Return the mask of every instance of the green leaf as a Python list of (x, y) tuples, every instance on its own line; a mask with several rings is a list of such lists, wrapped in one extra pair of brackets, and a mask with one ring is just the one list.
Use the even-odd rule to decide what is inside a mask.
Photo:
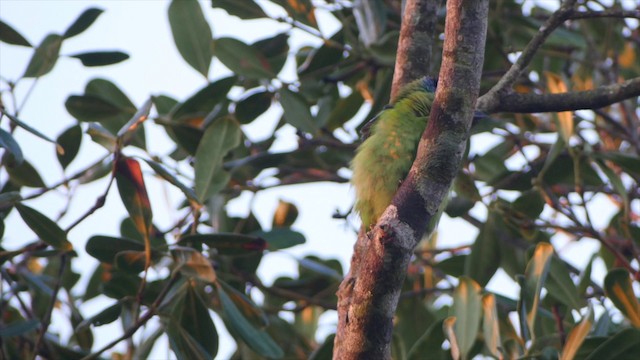
[(254, 120), (268, 110), (271, 106), (273, 95), (267, 91), (261, 91), (252, 94), (244, 98), (237, 103), (235, 109), (235, 116), (241, 124), (247, 124)]
[(227, 99), (227, 94), (236, 82), (236, 77), (233, 76), (224, 78), (212, 83), (210, 83), (183, 102), (176, 106), (171, 115), (171, 120), (178, 122), (183, 122), (198, 117), (203, 118), (208, 114), (212, 112), (216, 106)]
[(176, 271), (180, 271), (184, 275), (191, 278), (195, 278), (208, 283), (212, 284), (216, 282), (216, 274), (210, 261), (197, 251), (193, 249), (185, 247), (178, 247), (171, 250), (171, 252), (176, 264)]
[(472, 278), (482, 286), (487, 284), (500, 266), (500, 254), (499, 247), (501, 243), (500, 241), (508, 230), (501, 214), (496, 211), (490, 210), (488, 216), (471, 248), (470, 254), (466, 257), (464, 267), (464, 274)]
[(18, 32), (6, 23), (0, 20), (0, 41), (4, 42), (8, 44), (24, 46), (29, 47), (33, 46)]
[(341, 98), (336, 104), (325, 123), (320, 126), (325, 126), (331, 131), (341, 127), (358, 113), (364, 101), (364, 99), (359, 91), (353, 91), (350, 95), (345, 98)]
[(23, 77), (31, 77), (35, 78), (43, 76), (52, 70), (58, 59), (63, 38), (59, 35), (55, 34), (49, 34), (36, 49), (28, 65)]
[(258, 50), (237, 39), (224, 37), (214, 40), (215, 56), (228, 68), (237, 75), (252, 79), (272, 79), (275, 75), (266, 57)]
[(205, 244), (211, 248), (216, 249), (217, 254), (222, 255), (240, 255), (255, 252), (261, 252), (265, 249), (267, 244), (265, 240), (257, 236), (229, 233), (215, 233), (213, 234), (202, 234), (188, 235), (181, 238), (180, 243), (183, 244)]
[(289, 36), (289, 32), (284, 32), (271, 37), (254, 42), (251, 46), (255, 48), (266, 57), (271, 67), (272, 72), (275, 74), (279, 73), (282, 69), (289, 55), (289, 46), (288, 42)]
[(268, 231), (256, 231), (251, 233), (251, 235), (256, 236), (262, 238), (267, 242), (269, 250), (274, 251), (292, 247), (298, 245), (302, 244), (306, 242), (304, 235), (300, 233), (289, 228), (278, 228)]
[(603, 160), (609, 160), (622, 168), (626, 172), (636, 178), (640, 178), (640, 158), (637, 156), (630, 155), (618, 152), (599, 152), (592, 154), (595, 158)]
[(284, 112), (284, 117), (287, 123), (302, 131), (309, 133), (315, 133), (317, 129), (314, 119), (310, 112), (309, 106), (303, 97), (299, 93), (295, 93), (284, 87), (279, 90), (279, 100)]
[(129, 55), (125, 53), (118, 51), (96, 51), (92, 52), (79, 53), (68, 56), (79, 59), (84, 66), (91, 67), (110, 65), (118, 63), (128, 59)]
[(158, 114), (163, 116), (169, 114), (174, 107), (178, 104), (178, 101), (169, 96), (163, 95), (158, 95), (152, 97), (156, 110)]
[(519, 213), (525, 215), (530, 219), (537, 219), (540, 214), (544, 209), (545, 201), (537, 190), (534, 189), (523, 192), (521, 196), (516, 199), (513, 203), (512, 209)]
[(483, 313), (482, 326), (484, 341), (487, 348), (492, 356), (498, 359), (502, 357), (499, 348), (503, 347), (500, 337), (499, 320), (496, 305), (495, 295), (491, 294), (486, 294), (482, 296), (482, 305)]
[(252, 0), (245, 0), (241, 1), (233, 0), (213, 0), (211, 1), (213, 9), (217, 7), (224, 9), (230, 15), (236, 16), (244, 20), (249, 19), (255, 19), (267, 17), (266, 13), (262, 9), (261, 7)]
[(550, 267), (547, 281), (545, 286), (548, 291), (550, 296), (560, 301), (571, 308), (576, 309), (580, 309), (585, 305), (585, 301), (581, 296), (571, 278), (567, 267), (558, 257), (554, 256), (551, 259)]
[(8, 173), (10, 181), (14, 184), (20, 186), (25, 186), (29, 187), (40, 188), (45, 187), (44, 182), (37, 171), (29, 162), (25, 160), (19, 165), (15, 164), (15, 159), (5, 159), (5, 169)]
[(194, 0), (173, 0), (170, 5), (168, 11), (169, 20), (175, 44), (179, 52), (185, 61), (193, 68), (205, 77), (208, 76), (212, 55), (212, 36), (211, 29), (203, 14), (202, 9), (198, 1)]
[(36, 210), (25, 205), (19, 204), (14, 205), (22, 218), (32, 231), (33, 230), (40, 239), (50, 245), (59, 250), (68, 251), (73, 249), (72, 244), (67, 239), (67, 235), (55, 222)]
[(57, 138), (56, 143), (60, 145), (63, 149), (63, 153), (57, 153), (57, 158), (63, 169), (65, 169), (73, 160), (77, 155), (80, 148), (82, 137), (82, 130), (79, 125), (75, 125), (68, 128)]
[(621, 198), (623, 202), (624, 210), (627, 214), (629, 211), (629, 201), (628, 192), (620, 177), (610, 168), (602, 161), (596, 161), (600, 169), (607, 177), (615, 190)]
[(118, 270), (135, 274), (139, 273), (145, 270), (146, 262), (146, 255), (145, 251), (138, 251), (127, 250), (116, 253), (114, 262)]
[(121, 157), (117, 162), (115, 168), (115, 176), (119, 191), (122, 201), (137, 229), (144, 238), (148, 240), (152, 225), (152, 212), (141, 169), (139, 163), (134, 159), (125, 157)]
[(91, 137), (92, 141), (102, 146), (106, 149), (111, 153), (115, 152), (117, 147), (117, 138), (109, 131), (97, 123), (91, 123), (87, 130), (87, 134)]
[(9, 191), (11, 192), (0, 193), (0, 211), (3, 211), (13, 206), (22, 199), (22, 197), (19, 191)]
[(462, 276), (460, 281), (453, 294), (453, 305), (450, 311), (450, 315), (455, 318), (455, 324), (453, 328), (461, 358), (466, 359), (477, 337), (482, 314), (481, 287), (472, 279)]
[(527, 266), (525, 272), (525, 283), (522, 289), (522, 293), (520, 301), (523, 302), (524, 308), (526, 312), (526, 318), (528, 329), (533, 340), (535, 335), (534, 329), (538, 313), (538, 308), (540, 301), (540, 295), (542, 288), (545, 283), (548, 274), (553, 253), (553, 248), (551, 244), (547, 243), (539, 243), (536, 247), (534, 254)]
[(624, 329), (608, 338), (608, 339), (594, 350), (585, 360), (608, 360), (635, 359), (640, 357), (640, 329)]
[(63, 36), (66, 39), (77, 35), (85, 31), (88, 27), (92, 25), (97, 18), (103, 11), (103, 10), (96, 8), (89, 8), (82, 13), (76, 20), (73, 24), (68, 27)]
[(85, 249), (87, 253), (100, 261), (105, 263), (114, 264), (115, 260), (117, 254), (124, 251), (144, 251), (145, 249), (144, 245), (137, 241), (125, 238), (121, 238), (97, 235), (92, 237), (86, 242)]
[(119, 300), (117, 302), (94, 315), (84, 320), (76, 326), (76, 331), (83, 329), (91, 325), (96, 326), (100, 326), (104, 325), (109, 324), (117, 320), (120, 316), (122, 309), (122, 304)]
[(121, 127), (118, 131), (116, 135), (122, 142), (126, 144), (128, 140), (141, 124), (147, 119), (151, 109), (153, 103), (150, 97), (136, 112), (128, 122)]
[(99, 122), (110, 119), (114, 116), (122, 113), (122, 110), (118, 107), (99, 97), (90, 95), (85, 95), (79, 96), (73, 95), (68, 97), (65, 103), (65, 106), (68, 112), (78, 120), (86, 122)]
[(629, 272), (625, 269), (619, 268), (610, 270), (604, 279), (604, 289), (606, 294), (614, 304), (630, 321), (636, 328), (640, 328), (640, 303), (636, 297), (633, 288)]
[(31, 319), (7, 324), (0, 328), (0, 338), (5, 339), (12, 337), (17, 336), (36, 330), (40, 325), (40, 321), (37, 319)]
[(166, 327), (167, 334), (172, 349), (180, 359), (213, 359), (218, 350), (218, 335), (208, 310), (203, 300), (194, 287), (189, 285), (178, 303), (174, 305), (173, 313)]
[(185, 196), (191, 201), (197, 203), (201, 203), (198, 199), (196, 194), (192, 188), (188, 187), (181, 182), (172, 174), (161, 165), (160, 164), (150, 160), (144, 159), (145, 162), (161, 177), (182, 191)]
[(11, 134), (4, 130), (0, 128), (0, 147), (4, 148), (8, 153), (12, 155), (16, 165), (21, 165), (24, 160), (23, 154), (19, 145), (15, 140)]
[(220, 173), (223, 157), (232, 149), (239, 145), (240, 141), (241, 131), (238, 123), (233, 118), (227, 117), (223, 117), (210, 124), (206, 129), (196, 152), (195, 161), (195, 191), (200, 201), (203, 201), (211, 194), (215, 178), (222, 175), (216, 173)]
[(222, 306), (225, 322), (230, 331), (240, 337), (249, 347), (260, 355), (270, 358), (282, 358), (284, 354), (282, 350), (265, 331), (256, 329), (242, 314), (238, 309), (222, 287), (218, 286), (217, 293)]
[(570, 360), (574, 359), (577, 352), (580, 347), (589, 333), (593, 324), (594, 318), (593, 310), (591, 306), (589, 306), (587, 314), (583, 318), (581, 322), (573, 328), (569, 334), (561, 353), (560, 360)]

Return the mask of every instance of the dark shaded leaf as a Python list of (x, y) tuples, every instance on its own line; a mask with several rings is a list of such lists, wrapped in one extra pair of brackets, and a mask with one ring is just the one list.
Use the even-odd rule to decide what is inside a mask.
[(57, 152), (57, 158), (63, 169), (65, 169), (73, 160), (76, 156), (80, 148), (82, 137), (82, 128), (78, 125), (74, 125), (63, 132), (55, 141), (63, 148), (64, 152), (61, 154)]
[(90, 52), (74, 54), (69, 56), (80, 60), (84, 66), (91, 67), (102, 66), (114, 64), (121, 62), (128, 59), (129, 55), (125, 53), (118, 51), (98, 51), (94, 52)]
[(114, 116), (122, 113), (121, 109), (114, 105), (96, 96), (86, 95), (80, 96), (71, 96), (67, 98), (65, 104), (67, 111), (79, 121), (92, 122), (100, 122), (106, 120), (108, 120)]
[(0, 147), (4, 148), (7, 152), (11, 154), (16, 165), (20, 165), (23, 163), (24, 159), (21, 149), (19, 145), (15, 140), (11, 134), (0, 128)]
[(353, 91), (350, 95), (345, 98), (340, 99), (335, 106), (326, 121), (327, 122), (319, 125), (324, 126), (329, 130), (332, 131), (343, 126), (348, 121), (356, 115), (360, 109), (364, 101), (364, 99), (359, 91)]
[(477, 237), (471, 248), (471, 253), (466, 256), (464, 267), (464, 274), (472, 278), (482, 286), (486, 286), (497, 270), (500, 265), (500, 255), (499, 248), (507, 230), (501, 214), (495, 211), (490, 211), (484, 224), (483, 224)]
[(36, 49), (24, 73), (23, 77), (40, 77), (51, 71), (58, 59), (63, 38), (59, 35), (55, 34), (49, 34)]
[(224, 319), (227, 326), (231, 332), (236, 334), (254, 351), (263, 356), (271, 358), (280, 358), (284, 355), (282, 350), (265, 331), (258, 330), (243, 316), (229, 296), (221, 286), (217, 286), (217, 291), (223, 310)]
[(200, 201), (204, 201), (213, 191), (218, 186), (213, 186), (224, 182), (222, 170), (222, 159), (229, 151), (239, 145), (240, 141), (241, 131), (239, 125), (235, 119), (228, 117), (224, 117), (215, 121), (207, 127), (196, 152), (195, 161), (195, 191)]
[(309, 106), (304, 98), (299, 93), (295, 93), (284, 87), (279, 90), (279, 100), (284, 112), (284, 117), (287, 122), (299, 130), (309, 133), (315, 133), (317, 129), (314, 119), (310, 112)]
[(250, 46), (255, 48), (266, 57), (271, 67), (271, 71), (275, 74), (279, 73), (282, 69), (289, 55), (289, 43), (288, 45), (289, 34), (285, 32), (276, 35), (272, 37), (257, 41)]
[(625, 329), (610, 337), (594, 350), (585, 360), (607, 360), (630, 359), (634, 359), (640, 356), (640, 329)]
[(272, 251), (280, 250), (302, 244), (306, 242), (304, 235), (300, 233), (289, 228), (279, 228), (268, 231), (257, 231), (250, 234), (262, 238), (266, 240), (268, 245), (268, 249)]
[(20, 186), (24, 186), (38, 188), (45, 187), (44, 182), (37, 171), (29, 162), (25, 160), (19, 165), (16, 164), (14, 159), (5, 159), (5, 170), (8, 172), (11, 183)]
[(19, 191), (9, 191), (11, 192), (0, 193), (0, 210), (4, 210), (9, 208), (13, 206), (22, 199), (22, 197)]
[(558, 300), (569, 307), (575, 309), (579, 309), (585, 306), (585, 302), (578, 291), (570, 276), (567, 266), (557, 256), (553, 256), (551, 259), (550, 269), (545, 287), (549, 292), (547, 296), (550, 296)]
[(269, 91), (260, 91), (252, 94), (244, 98), (237, 103), (235, 109), (235, 116), (241, 124), (246, 124), (254, 120), (265, 112), (270, 108), (273, 96)]
[(205, 303), (193, 286), (187, 286), (183, 295), (174, 306), (173, 313), (166, 328), (169, 339), (170, 346), (178, 358), (183, 359), (213, 359), (218, 350), (218, 335)]
[(178, 104), (178, 101), (168, 96), (164, 95), (159, 95), (157, 96), (153, 96), (152, 99), (155, 106), (156, 110), (159, 115), (165, 115), (169, 114), (174, 107)]
[(114, 262), (118, 270), (135, 274), (139, 273), (145, 270), (146, 260), (146, 255), (145, 251), (138, 251), (127, 250), (116, 253)]
[(185, 61), (193, 68), (205, 77), (208, 76), (212, 55), (211, 45), (212, 41), (211, 29), (203, 14), (200, 3), (195, 0), (175, 0), (171, 2), (168, 11), (168, 16), (175, 44), (179, 52)]
[(183, 122), (198, 117), (204, 118), (208, 114), (212, 112), (217, 105), (227, 99), (227, 95), (229, 91), (236, 82), (236, 77), (233, 76), (224, 78), (212, 83), (210, 83), (186, 100), (175, 107), (171, 114), (172, 121)]
[(97, 18), (103, 11), (102, 9), (94, 8), (89, 8), (82, 13), (76, 20), (65, 32), (63, 36), (66, 39), (77, 35), (85, 31)]
[(512, 208), (520, 214), (526, 215), (529, 219), (537, 219), (540, 214), (544, 208), (545, 202), (540, 193), (536, 190), (530, 190), (523, 192), (521, 196), (513, 202)]
[(94, 315), (84, 320), (76, 326), (76, 331), (87, 327), (91, 325), (98, 326), (109, 324), (117, 320), (121, 313), (122, 305), (119, 301), (114, 304), (106, 308)]
[(256, 49), (237, 39), (224, 37), (214, 40), (215, 55), (224, 65), (237, 75), (252, 79), (270, 79), (276, 75), (272, 70), (267, 58)]
[(8, 324), (0, 328), (0, 338), (6, 339), (14, 336), (18, 336), (36, 330), (40, 325), (40, 321), (37, 319), (31, 319)]
[(212, 0), (211, 3), (214, 8), (218, 7), (224, 9), (230, 15), (236, 16), (244, 20), (249, 19), (255, 19), (260, 18), (267, 17), (266, 13), (262, 9), (261, 7), (252, 0), (237, 1), (235, 0)]
[(113, 264), (118, 253), (124, 251), (144, 251), (145, 249), (144, 245), (137, 241), (124, 238), (120, 238), (97, 235), (91, 237), (87, 242), (85, 246), (86, 252), (90, 255), (102, 262)]
[(10, 44), (24, 46), (29, 47), (33, 46), (18, 32), (6, 23), (0, 20), (0, 41)]
[(55, 222), (36, 210), (25, 205), (19, 204), (14, 205), (24, 221), (36, 234), (43, 241), (57, 249), (65, 251), (73, 250), (72, 244), (67, 239), (67, 235)]
[(219, 255), (240, 255), (255, 252), (261, 252), (266, 249), (266, 241), (260, 237), (240, 234), (226, 233), (216, 233), (214, 234), (204, 234), (188, 235), (181, 238), (180, 243), (183, 244), (205, 244), (209, 247), (215, 249)]
[(604, 281), (604, 289), (606, 294), (614, 304), (631, 322), (636, 328), (640, 328), (640, 303), (636, 297), (633, 288), (629, 272), (625, 269), (619, 268), (608, 271)]

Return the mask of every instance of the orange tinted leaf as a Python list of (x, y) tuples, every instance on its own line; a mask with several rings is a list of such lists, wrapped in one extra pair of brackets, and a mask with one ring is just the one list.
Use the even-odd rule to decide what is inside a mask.
[(121, 198), (131, 218), (139, 232), (147, 239), (150, 232), (152, 220), (152, 213), (150, 204), (140, 166), (136, 160), (122, 156), (116, 163), (116, 180)]

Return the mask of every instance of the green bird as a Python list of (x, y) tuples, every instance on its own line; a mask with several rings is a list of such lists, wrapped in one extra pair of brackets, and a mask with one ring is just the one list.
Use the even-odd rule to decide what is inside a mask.
[[(377, 116), (364, 126), (363, 131), (364, 142), (357, 149), (351, 165), (353, 172), (352, 181), (356, 194), (355, 209), (360, 215), (365, 230), (369, 230), (378, 220), (390, 203), (400, 184), (405, 179), (416, 156), (418, 144), (427, 124), (435, 94), (436, 80), (429, 77), (425, 77), (407, 84), (400, 92), (394, 101)], [(436, 227), (429, 225), (430, 230)], [(432, 224), (438, 223), (436, 218)]]

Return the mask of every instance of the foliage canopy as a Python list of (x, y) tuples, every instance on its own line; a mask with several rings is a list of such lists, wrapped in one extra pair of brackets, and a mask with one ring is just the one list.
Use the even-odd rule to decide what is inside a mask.
[[(358, 140), (336, 135), (353, 118), (362, 126), (389, 102), (401, 20), (400, 1), (324, 2), (272, 0), (268, 2), (213, 0), (206, 4), (184, 0), (168, 5), (168, 19), (175, 44), (185, 63), (208, 81), (185, 100), (157, 94), (137, 105), (113, 81), (98, 77), (88, 82), (82, 94), (69, 94), (64, 106), (77, 123), (50, 139), (22, 117), (15, 89), (55, 71), (62, 44), (90, 29), (103, 10), (88, 8), (61, 34), (51, 33), (34, 46), (4, 19), (0, 20), (0, 42), (34, 49), (23, 74), (0, 74), (1, 118), (0, 233), (20, 218), (33, 231), (18, 248), (1, 248), (0, 350), (5, 358), (96, 358), (156, 319), (144, 339), (128, 342), (124, 358), (147, 358), (159, 338), (166, 335), (172, 352), (180, 359), (209, 359), (218, 354), (218, 333), (210, 312), (218, 314), (238, 345), (234, 358), (331, 358), (334, 337), (315, 339), (319, 315), (336, 308), (336, 291), (344, 274), (339, 261), (309, 256), (300, 260), (299, 273), (265, 285), (255, 272), (264, 254), (303, 244), (306, 236), (291, 228), (299, 213), (294, 203), (280, 202), (270, 225), (260, 224), (252, 213), (243, 218), (228, 216), (224, 205), (244, 192), (259, 192), (268, 188), (314, 182), (348, 182), (343, 169), (348, 167)], [(420, 245), (409, 268), (396, 316), (392, 346), (394, 359), (469, 358), (479, 354), (497, 358), (613, 359), (620, 354), (640, 358), (640, 304), (636, 293), (640, 279), (640, 114), (637, 97), (580, 112), (493, 112), (472, 128), (472, 141), (484, 136), (495, 140), (492, 148), (466, 157), (454, 184), (446, 214), (475, 226), (478, 235), (462, 247), (448, 248), (444, 238)], [(542, 43), (528, 67), (513, 87), (517, 94), (553, 94), (594, 89), (640, 78), (638, 11), (625, 10), (618, 1), (605, 8), (597, 1), (586, 1)], [(481, 94), (495, 85), (553, 12), (533, 2), (501, 1), (491, 3)], [(38, 173), (38, 159), (26, 159), (13, 132), (24, 131), (54, 145), (61, 168), (67, 169), (88, 140), (102, 145), (106, 151), (91, 166), (48, 185)], [(266, 18), (287, 24), (290, 29), (249, 44), (232, 37), (214, 37), (205, 14), (212, 6), (247, 21)], [(88, 212), (63, 229), (50, 209), (36, 209), (30, 201), (58, 190), (73, 198), (75, 189), (97, 181), (108, 183), (105, 193), (84, 201)], [(66, 237), (80, 222), (98, 219), (108, 192), (118, 191), (125, 209), (119, 237), (88, 233), (85, 249), (75, 247)], [(177, 188), (183, 196), (177, 223), (156, 223), (146, 183), (160, 180)], [(276, 106), (283, 109), (278, 123), (268, 139), (251, 143), (242, 129)], [(129, 59), (123, 51), (91, 51), (69, 55), (88, 67), (107, 66)], [(497, 294), (485, 288), (499, 271), (515, 280), (521, 289), (517, 299)], [(601, 245), (582, 269), (574, 267), (576, 253), (561, 244), (595, 240)], [(277, 129), (293, 126), (298, 132), (298, 148), (285, 152), (271, 151)], [(101, 349), (93, 347), (95, 327), (121, 321), (122, 335)], [(164, 154), (149, 153), (145, 128), (161, 128), (173, 142)], [(79, 285), (80, 275), (72, 265), (81, 251), (98, 260), (85, 287)], [(69, 338), (61, 338), (50, 327), (52, 312), (60, 312), (75, 329)], [(323, 38), (315, 13), (320, 11), (334, 17), (341, 25), (331, 37)], [(323, 40), (320, 46), (292, 46), (291, 32), (305, 32)], [(111, 304), (87, 317), (79, 307), (97, 297), (108, 297)], [(424, 72), (437, 73), (443, 39), (434, 38), (432, 62)], [(295, 81), (286, 82), (281, 75), (287, 61), (296, 63)], [(234, 73), (223, 78), (210, 70), (214, 58)], [(616, 211), (603, 227), (598, 225), (602, 203)], [(444, 13), (438, 13), (437, 33), (444, 32)], [(269, 169), (269, 182), (255, 181)], [(285, 16), (269, 15), (276, 6)], [(265, 298), (256, 302), (256, 290)]]

